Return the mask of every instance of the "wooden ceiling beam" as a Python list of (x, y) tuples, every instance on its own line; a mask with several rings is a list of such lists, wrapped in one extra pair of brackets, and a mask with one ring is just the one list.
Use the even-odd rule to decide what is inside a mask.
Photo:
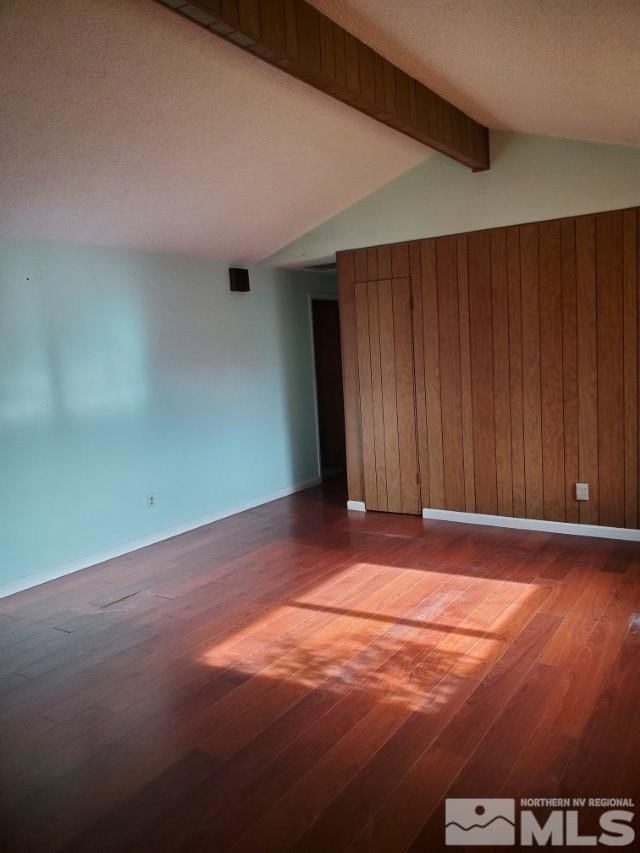
[(162, 4), (320, 90), (354, 107), (375, 119), (407, 135), (477, 171), (489, 169), (488, 129), (471, 118), (427, 87), (401, 70), (304, 0), (195, 0), (191, 3), (180, 0), (157, 0)]

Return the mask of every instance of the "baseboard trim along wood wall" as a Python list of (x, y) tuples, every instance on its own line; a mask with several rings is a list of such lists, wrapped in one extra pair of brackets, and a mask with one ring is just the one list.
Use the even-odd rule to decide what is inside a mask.
[(171, 538), (214, 522), (318, 485), (321, 481), (320, 476), (246, 503), (217, 512), (217, 513), (162, 530), (145, 537), (138, 538), (119, 545), (112, 549), (94, 553), (78, 560), (54, 566), (39, 573), (31, 574), (0, 586), (0, 598), (5, 597), (124, 555), (148, 546)]
[(640, 541), (640, 530), (636, 529), (553, 521), (547, 520), (494, 515), (428, 508), (423, 508), (421, 516), (425, 519), (438, 520), (469, 524), (474, 524), (537, 531), (592, 537), (618, 539), (632, 541)]
[(351, 511), (366, 512), (366, 507), (364, 501), (348, 500), (347, 503), (347, 509)]
[[(569, 531), (575, 528), (640, 529), (640, 251), (639, 207), (508, 226), (337, 253), (347, 451), (348, 499), (378, 510), (418, 512), (421, 505), (449, 513), (448, 519), (467, 512), (469, 519), (514, 517), (533, 521), (534, 528)], [(407, 371), (398, 343), (413, 343), (413, 370)], [(420, 501), (390, 501), (399, 488), (416, 490)], [(410, 282), (412, 325), (408, 325), (402, 310)], [(577, 500), (576, 484), (587, 484), (591, 495), (585, 502)], [(390, 431), (386, 426), (397, 423), (407, 429)], [(541, 518), (552, 525), (539, 528)]]

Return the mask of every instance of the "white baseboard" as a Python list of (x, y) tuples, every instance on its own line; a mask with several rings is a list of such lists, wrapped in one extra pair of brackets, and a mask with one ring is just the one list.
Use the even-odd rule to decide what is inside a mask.
[(365, 512), (366, 510), (365, 503), (362, 501), (347, 500), (347, 509), (352, 511)]
[(58, 565), (39, 573), (31, 574), (0, 586), (0, 598), (5, 597), (42, 584), (165, 540), (208, 524), (290, 495), (317, 485), (321, 482), (320, 476), (310, 480), (288, 487), (270, 495), (213, 514), (205, 517), (162, 530), (144, 537), (134, 539), (108, 550), (97, 552), (75, 561)]
[(520, 518), (428, 508), (423, 508), (422, 517), (426, 519), (493, 526), (591, 537), (608, 538), (635, 541), (640, 541), (640, 530), (634, 529), (612, 527), (545, 520)]

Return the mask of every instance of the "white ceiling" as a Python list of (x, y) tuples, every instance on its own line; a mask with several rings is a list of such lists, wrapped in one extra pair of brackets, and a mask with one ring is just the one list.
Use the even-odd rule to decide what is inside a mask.
[[(187, 253), (238, 261), (261, 260), (428, 157), (428, 149), (282, 73), (149, 0), (0, 0), (0, 232), (59, 240)], [(484, 123), (523, 132), (640, 145), (640, 0), (313, 0), (314, 4), (392, 60)]]
[(431, 87), (480, 122), (492, 127), (534, 134), (625, 144), (640, 145), (640, 0), (395, 0), (310, 0), (317, 7), (403, 69)]
[(58, 240), (179, 252), (242, 261), (258, 261), (424, 159), (430, 153), (424, 147), (299, 82), (149, 0), (0, 0), (0, 232)]

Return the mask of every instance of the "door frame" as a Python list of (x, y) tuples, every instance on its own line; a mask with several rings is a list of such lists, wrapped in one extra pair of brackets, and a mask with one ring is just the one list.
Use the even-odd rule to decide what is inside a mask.
[(322, 468), (320, 444), (319, 410), (318, 401), (318, 394), (316, 374), (316, 361), (315, 344), (313, 320), (313, 301), (332, 301), (339, 302), (338, 294), (315, 292), (310, 292), (307, 294), (308, 300), (308, 317), (310, 333), (311, 349), (312, 375), (314, 408), (316, 441), (316, 457), (317, 475), (320, 483), (322, 480)]

